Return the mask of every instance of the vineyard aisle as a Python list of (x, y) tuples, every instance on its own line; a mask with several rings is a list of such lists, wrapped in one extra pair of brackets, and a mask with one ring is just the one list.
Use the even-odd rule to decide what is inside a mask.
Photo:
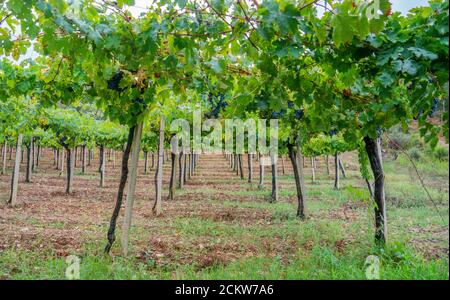
[[(305, 180), (310, 201), (308, 207), (309, 217), (303, 222), (295, 217), (296, 197), (292, 168), (286, 163), (284, 176), (279, 165), (279, 180), (280, 198), (277, 203), (269, 203), (271, 189), (270, 166), (266, 167), (264, 189), (259, 189), (257, 180), (252, 185), (247, 182), (248, 170), (247, 156), (243, 155), (244, 181), (234, 172), (223, 155), (201, 155), (195, 173), (182, 189), (176, 191), (174, 200), (167, 200), (171, 162), (164, 163), (162, 215), (155, 217), (152, 213), (154, 194), (154, 168), (145, 176), (143, 155), (140, 159), (132, 226), (130, 233), (130, 258), (124, 261), (120, 256), (120, 248), (117, 242), (112, 248), (112, 259), (102, 254), (108, 221), (113, 208), (120, 169), (107, 159), (105, 188), (98, 187), (98, 152), (83, 176), (80, 166), (76, 168), (72, 195), (64, 195), (65, 176), (53, 166), (53, 152), (45, 148), (39, 167), (39, 176), (34, 176), (31, 184), (24, 184), (26, 163), (21, 164), (20, 182), (17, 208), (2, 206), (0, 210), (0, 254), (2, 278), (64, 278), (65, 257), (72, 254), (82, 257), (82, 278), (260, 278), (329, 278), (333, 276), (364, 278), (364, 270), (359, 264), (370, 250), (370, 237), (372, 233), (372, 222), (365, 206), (350, 199), (346, 187), (350, 185), (364, 187), (364, 182), (360, 177), (357, 164), (347, 163), (347, 178), (342, 180), (342, 191), (333, 190), (333, 175), (327, 175), (324, 159), (317, 159), (316, 184), (311, 184), (311, 173), (305, 167)], [(408, 217), (401, 208), (391, 209), (392, 235), (394, 240), (399, 236), (414, 237), (412, 245), (427, 257), (435, 259), (445, 254), (449, 228), (441, 225), (432, 211), (410, 210), (413, 214), (422, 214), (431, 224), (418, 230), (417, 218), (409, 217), (412, 226), (398, 226)], [(9, 176), (1, 175), (1, 197), (8, 194)], [(445, 264), (430, 261), (436, 273), (422, 275), (432, 277), (444, 271)], [(253, 178), (259, 178), (258, 162), (254, 160)], [(397, 268), (387, 270), (386, 276), (396, 276)], [(343, 154), (343, 160), (351, 162), (355, 155)], [(124, 203), (118, 222), (123, 222)], [(14, 160), (10, 160), (7, 171), (9, 175)], [(333, 266), (333, 259), (337, 259), (342, 265)], [(334, 273), (340, 267), (342, 274)], [(30, 273), (29, 268), (37, 270)]]

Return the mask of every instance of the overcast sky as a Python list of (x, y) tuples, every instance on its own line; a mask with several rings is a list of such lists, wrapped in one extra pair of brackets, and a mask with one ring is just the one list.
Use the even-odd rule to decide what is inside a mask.
[(411, 8), (423, 6), (427, 6), (428, 4), (428, 0), (391, 0), (392, 5), (394, 11), (399, 11), (403, 13), (401, 14), (406, 14)]

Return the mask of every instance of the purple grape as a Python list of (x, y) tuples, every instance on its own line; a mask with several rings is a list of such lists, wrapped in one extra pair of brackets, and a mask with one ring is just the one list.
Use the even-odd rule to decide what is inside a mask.
[(298, 109), (300, 110), (296, 110), (295, 113), (295, 118), (300, 120), (301, 119), (302, 119), (304, 115), (304, 110), (302, 109)]
[(108, 81), (108, 89), (114, 90), (119, 92), (123, 90), (123, 89), (120, 88), (120, 82), (123, 77), (123, 73), (124, 72), (120, 71), (113, 75), (113, 77), (109, 80)]

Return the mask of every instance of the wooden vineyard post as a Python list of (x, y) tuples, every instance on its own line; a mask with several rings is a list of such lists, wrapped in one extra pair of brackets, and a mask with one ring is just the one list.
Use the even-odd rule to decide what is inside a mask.
[(123, 153), (121, 167), (121, 172), (119, 185), (117, 195), (115, 206), (111, 217), (109, 226), (107, 234), (107, 239), (108, 241), (104, 251), (105, 253), (109, 253), (113, 244), (115, 240), (115, 232), (117, 220), (121, 208), (123, 197), (124, 191), (126, 184), (128, 176), (128, 167), (129, 155), (131, 151), (132, 143), (134, 139), (135, 125), (128, 130), (128, 136), (126, 145)]
[(184, 155), (184, 148), (180, 153), (178, 159), (179, 163), (178, 184), (178, 188), (181, 189), (183, 188), (184, 182), (184, 161), (183, 163)]
[(259, 182), (258, 187), (259, 189), (263, 189), (264, 187), (264, 175), (265, 167), (264, 169), (263, 158), (262, 160), (261, 155), (260, 153), (258, 154), (259, 158), (258, 160), (259, 164)]
[(148, 174), (148, 152), (146, 151), (144, 151), (144, 173), (145, 175)]
[(6, 174), (6, 168), (7, 152), (7, 142), (5, 138), (4, 144), (2, 150), (2, 170), (1, 174), (3, 175)]
[(123, 224), (122, 229), (121, 243), (122, 245), (122, 252), (125, 257), (128, 253), (129, 232), (131, 225), (133, 205), (134, 203), (135, 192), (137, 177), (138, 162), (139, 158), (141, 138), (142, 134), (143, 123), (141, 123), (136, 126), (133, 139), (132, 147), (130, 176), (126, 198), (125, 211)]
[[(22, 143), (23, 135), (19, 134), (17, 139), (16, 148), (15, 160), (12, 177), (11, 188), (11, 192), (10, 197), (8, 202), (10, 206), (14, 207), (17, 203), (17, 199), (18, 183), (19, 179), (20, 163), (20, 156)], [(12, 152), (12, 148), (11, 150), (10, 154)]]
[(346, 172), (344, 167), (342, 163), (342, 159), (339, 159), (339, 167), (341, 171), (343, 178), (346, 178)]
[(277, 202), (278, 200), (278, 181), (277, 162), (277, 157), (273, 154), (271, 152), (270, 157), (271, 161), (272, 177), (272, 187), (271, 202)]
[(74, 150), (67, 147), (67, 164), (66, 169), (67, 167), (66, 173), (67, 177), (66, 182), (66, 189), (65, 194), (70, 194), (72, 189), (74, 173), (76, 154)]
[(152, 210), (156, 215), (160, 215), (162, 207), (161, 203), (162, 193), (162, 183), (164, 151), (164, 134), (165, 118), (166, 117), (162, 116), (160, 121), (159, 136), (158, 148), (157, 163), (157, 169), (155, 173), (155, 200), (154, 205)]
[(85, 174), (86, 168), (86, 162), (87, 164), (86, 157), (86, 147), (84, 144), (82, 147), (82, 173)]
[(103, 146), (101, 146), (102, 151), (101, 149), (100, 153), (101, 157), (100, 162), (100, 187), (104, 187), (105, 185), (105, 181), (106, 163), (106, 153), (104, 150)]
[(251, 183), (252, 183), (253, 177), (253, 155), (250, 153), (248, 153), (248, 182)]
[(337, 151), (334, 156), (335, 172), (335, 178), (334, 189), (339, 190), (340, 188), (339, 168), (339, 155)]
[(31, 181), (32, 168), (33, 152), (33, 144), (31, 140), (30, 143), (26, 148), (27, 148), (27, 156), (26, 173), (25, 183), (30, 183)]

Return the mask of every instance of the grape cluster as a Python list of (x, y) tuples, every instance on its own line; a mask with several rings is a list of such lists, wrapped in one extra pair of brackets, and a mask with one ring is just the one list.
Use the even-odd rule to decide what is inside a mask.
[(220, 93), (215, 97), (211, 92), (208, 95), (208, 101), (210, 105), (211, 109), (210, 112), (204, 115), (208, 118), (218, 118), (221, 111), (228, 106), (228, 104), (226, 100), (224, 94)]
[[(59, 144), (64, 147), (67, 147), (68, 146), (67, 141), (67, 137), (63, 136), (60, 136), (59, 139)], [(57, 133), (58, 135), (60, 134), (58, 133)]]
[(272, 114), (272, 118), (274, 119), (278, 119), (281, 118), (286, 114), (286, 110), (284, 109), (281, 110), (277, 112), (273, 112)]
[(141, 98), (135, 98), (133, 101), (134, 104), (139, 104), (146, 105), (145, 101)]
[(288, 101), (287, 104), (288, 104), (288, 108), (293, 108), (294, 107), (294, 103), (292, 101)]
[(132, 104), (129, 110), (130, 114), (132, 117), (136, 117), (146, 110), (147, 108), (148, 107), (146, 102), (140, 97), (139, 97), (132, 100)]
[(329, 131), (329, 135), (332, 136), (336, 135), (337, 134), (337, 130), (336, 129), (332, 129)]
[(295, 118), (299, 120), (303, 118), (304, 114), (304, 110), (303, 109), (299, 109), (295, 111)]
[(124, 73), (122, 71), (118, 71), (120, 72), (115, 73), (112, 78), (108, 80), (108, 89), (110, 89), (119, 92), (123, 91), (122, 87), (121, 89), (120, 86), (120, 82), (123, 77)]

